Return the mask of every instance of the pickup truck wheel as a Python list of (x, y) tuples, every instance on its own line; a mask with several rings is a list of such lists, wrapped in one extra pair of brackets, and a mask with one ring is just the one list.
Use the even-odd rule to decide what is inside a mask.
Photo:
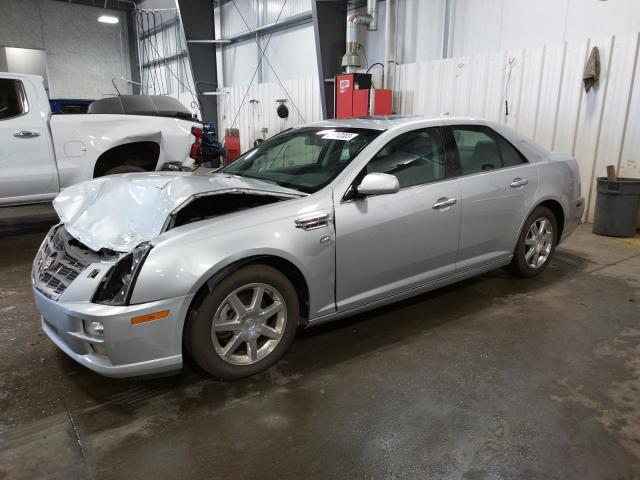
[(130, 165), (121, 165), (110, 169), (106, 171), (104, 175), (109, 175), (125, 173), (138, 172), (143, 172), (146, 170), (138, 166)]
[(515, 276), (526, 278), (538, 275), (546, 269), (553, 256), (557, 242), (558, 227), (556, 218), (552, 211), (543, 206), (538, 206), (530, 215), (525, 222), (516, 246), (511, 264), (505, 269)]
[(189, 348), (192, 357), (200, 367), (215, 377), (228, 380), (236, 379), (256, 374), (265, 370), (274, 364), (286, 353), (294, 338), (299, 319), (299, 302), (295, 289), (287, 277), (273, 267), (262, 265), (249, 265), (234, 272), (217, 284), (212, 292), (208, 293), (192, 313), (187, 325), (185, 343)]

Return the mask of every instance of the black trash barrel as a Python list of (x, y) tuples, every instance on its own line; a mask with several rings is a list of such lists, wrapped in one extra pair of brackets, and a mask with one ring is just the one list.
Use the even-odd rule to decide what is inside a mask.
[(635, 235), (637, 226), (640, 207), (640, 179), (626, 178), (619, 178), (611, 183), (606, 177), (599, 177), (597, 181), (597, 194), (592, 232), (597, 234), (618, 237), (631, 237)]

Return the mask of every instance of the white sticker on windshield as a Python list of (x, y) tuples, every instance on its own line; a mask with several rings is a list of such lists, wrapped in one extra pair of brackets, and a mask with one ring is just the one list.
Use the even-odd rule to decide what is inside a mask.
[(356, 133), (342, 132), (338, 131), (334, 131), (326, 134), (322, 136), (322, 139), (349, 141), (359, 135)]

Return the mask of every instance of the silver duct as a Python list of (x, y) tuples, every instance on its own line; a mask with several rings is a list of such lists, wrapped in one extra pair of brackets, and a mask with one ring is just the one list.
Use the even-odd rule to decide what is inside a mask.
[(377, 31), (378, 9), (378, 0), (367, 0), (367, 13), (373, 18), (369, 24), (367, 29), (370, 31)]
[(361, 66), (360, 56), (358, 52), (360, 47), (358, 40), (358, 25), (366, 25), (368, 30), (377, 30), (377, 19), (378, 9), (377, 0), (367, 0), (367, 13), (358, 13), (348, 16), (346, 28), (346, 51), (343, 56), (341, 64), (345, 69), (346, 73), (351, 73)]

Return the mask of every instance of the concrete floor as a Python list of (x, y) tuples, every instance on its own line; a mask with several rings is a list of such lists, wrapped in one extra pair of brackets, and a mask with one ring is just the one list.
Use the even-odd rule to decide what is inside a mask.
[(52, 216), (40, 211), (25, 227), (20, 215), (0, 220), (0, 478), (304, 478), (623, 479), (640, 478), (640, 237), (624, 240), (593, 236), (585, 225), (559, 250), (550, 268), (539, 279), (517, 280), (500, 271), (344, 321), (300, 333), (286, 359), (263, 375), (231, 383), (216, 382), (189, 366), (178, 376), (152, 379), (110, 380), (80, 367), (55, 348), (40, 331), (38, 316), (30, 295), (29, 266)]

